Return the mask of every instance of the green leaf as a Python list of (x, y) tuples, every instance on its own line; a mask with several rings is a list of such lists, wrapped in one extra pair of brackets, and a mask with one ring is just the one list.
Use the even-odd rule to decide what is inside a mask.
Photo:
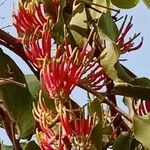
[(27, 74), (26, 76), (25, 74), (26, 81), (30, 92), (34, 100), (37, 101), (39, 96), (39, 91), (41, 90), (41, 86), (39, 81), (36, 77), (35, 75), (31, 74)]
[(100, 150), (102, 150), (102, 142), (103, 128), (103, 124), (102, 119), (103, 121), (102, 116), (102, 110), (101, 105), (98, 99), (94, 99), (93, 101), (89, 102), (89, 113), (91, 116), (96, 113), (96, 117), (98, 118), (98, 122), (96, 126), (94, 128), (92, 132), (91, 139), (95, 145), (96, 148)]
[(100, 64), (102, 65), (105, 72), (110, 78), (114, 80), (118, 80), (117, 74), (115, 69), (114, 67), (116, 63), (117, 62), (119, 57), (119, 53), (117, 47), (113, 44), (105, 48), (102, 52), (100, 56)]
[[(31, 74), (29, 75), (27, 75), (25, 76), (29, 90), (33, 98), (35, 103), (37, 103), (39, 98), (39, 92), (42, 88), (40, 84), (39, 80), (36, 80), (38, 79), (34, 76), (36, 75)], [(54, 108), (55, 104), (54, 106), (54, 101), (50, 99), (48, 93), (44, 91), (43, 90), (42, 95), (44, 98), (46, 104), (49, 109), (54, 109), (55, 107)]]
[(126, 97), (126, 95), (123, 99), (123, 103), (127, 106), (128, 110), (128, 113), (131, 118), (134, 114), (133, 107), (133, 102), (131, 101), (133, 101), (131, 97)]
[(126, 132), (122, 132), (117, 138), (114, 142), (113, 145), (113, 149), (116, 150), (122, 150), (120, 149), (126, 150), (130, 150), (131, 148), (132, 139), (133, 139), (130, 134)]
[(102, 134), (103, 134), (101, 125), (102, 124), (98, 123), (97, 124), (93, 129), (91, 136), (91, 139), (97, 149), (98, 150), (102, 150)]
[(113, 133), (113, 129), (112, 125), (105, 125), (107, 126), (103, 127), (102, 132), (103, 130), (103, 135), (111, 135)]
[[(18, 135), (22, 138), (26, 138), (30, 136), (33, 132), (35, 128), (35, 121), (32, 115), (32, 98), (27, 86), (26, 88), (25, 88), (17, 84), (11, 83), (8, 82), (8, 83), (1, 85), (0, 86), (1, 98), (7, 110), (7, 112), (11, 118), (16, 124), (17, 131)], [(14, 81), (20, 82), (21, 83), (26, 84), (26, 81), (24, 75), (19, 68), (12, 59), (0, 50), (0, 77), (3, 78), (8, 78), (12, 77)]]
[(58, 7), (58, 13), (57, 20), (53, 28), (52, 32), (55, 39), (55, 41), (58, 45), (58, 43), (62, 43), (63, 42), (64, 34), (64, 25), (65, 23), (63, 11), (66, 5), (66, 0), (61, 0), (60, 3), (60, 5)]
[(137, 5), (139, 1), (140, 0), (111, 0), (112, 4), (120, 8), (122, 8), (126, 9), (131, 8)]
[(150, 0), (143, 0), (144, 4), (150, 9)]
[(30, 141), (27, 145), (24, 150), (40, 150), (40, 148), (34, 141)]
[(125, 96), (133, 97), (143, 99), (150, 99), (150, 81), (149, 79), (144, 77), (145, 78), (135, 78), (132, 82), (128, 83), (115, 83), (115, 90), (116, 94), (122, 95)]
[(100, 56), (100, 64), (102, 65), (105, 72), (112, 80), (119, 82), (125, 81), (126, 82), (130, 82), (132, 79), (126, 72), (119, 63), (118, 61), (120, 53), (119, 55), (119, 52), (117, 46), (113, 44), (111, 44), (111, 45), (105, 48), (102, 52)]
[(86, 20), (85, 4), (83, 3), (76, 4), (74, 3), (73, 7), (72, 20), (71, 18), (69, 29), (70, 27), (70, 31), (74, 40), (79, 47), (82, 47), (84, 42), (85, 42), (87, 34), (87, 24), (86, 22), (87, 18)]
[(105, 12), (107, 13), (103, 13), (98, 22), (98, 26), (100, 31), (101, 29), (103, 33), (108, 37), (109, 37), (115, 44), (118, 36), (118, 29), (116, 25), (111, 16), (110, 11)]
[(94, 100), (89, 102), (89, 112), (90, 116), (94, 116), (92, 115), (96, 113), (97, 118), (100, 120), (102, 120), (102, 109), (100, 103), (100, 102), (97, 98), (95, 99)]
[(149, 143), (150, 139), (150, 135), (148, 131), (150, 131), (150, 115), (146, 115), (141, 117), (142, 116), (137, 116), (135, 115), (133, 119), (133, 125), (134, 135), (136, 139), (142, 143), (145, 149), (146, 150), (150, 150), (150, 141)]

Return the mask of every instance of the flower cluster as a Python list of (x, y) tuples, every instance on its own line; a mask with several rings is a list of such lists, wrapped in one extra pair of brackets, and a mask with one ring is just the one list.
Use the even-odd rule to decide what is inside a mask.
[(25, 44), (24, 48), (25, 47), (24, 49), (26, 54), (28, 58), (35, 68), (40, 70), (41, 69), (42, 69), (44, 64), (47, 62), (44, 62), (50, 60), (51, 56), (52, 40), (52, 38), (50, 34), (46, 29), (46, 25), (44, 25), (42, 33), (41, 41), (40, 42), (39, 38), (41, 34), (38, 32), (39, 28), (36, 28), (35, 32), (31, 35), (29, 39), (29, 43), (27, 47)]
[[(74, 148), (78, 149), (83, 148), (89, 149), (93, 146), (90, 138), (92, 133), (92, 131), (96, 124), (96, 118), (94, 117), (88, 117), (87, 119), (83, 118), (77, 118), (70, 113), (66, 112), (66, 108), (62, 105), (59, 108), (59, 112), (53, 119), (53, 114), (49, 112), (49, 111), (43, 100), (41, 100), (41, 96), (40, 95), (40, 100), (37, 105), (37, 109), (34, 105), (33, 109), (33, 113), (35, 118), (38, 123), (38, 129), (36, 130), (36, 134), (42, 150), (53, 150), (57, 149), (62, 150)], [(52, 125), (53, 120), (57, 122), (55, 126), (53, 127), (52, 128), (53, 124)]]
[(128, 41), (126, 41), (126, 38), (128, 37), (126, 37), (131, 28), (132, 28), (133, 24), (131, 23), (132, 21), (132, 16), (128, 24), (125, 26), (127, 18), (127, 16), (126, 16), (123, 23), (122, 24), (122, 25), (119, 31), (119, 35), (117, 40), (117, 44), (119, 47), (120, 51), (122, 54), (128, 52), (139, 49), (142, 45), (143, 43), (143, 38), (141, 38), (141, 42), (136, 46), (134, 46), (134, 41), (140, 34), (141, 33), (135, 34), (131, 39), (130, 37)]
[(32, 34), (37, 27), (38, 27), (38, 31), (39, 31), (43, 29), (43, 25), (47, 22), (48, 19), (49, 18), (45, 16), (42, 7), (43, 9), (43, 4), (36, 3), (32, 3), (32, 8), (30, 4), (26, 5), (28, 4), (21, 5), (19, 10), (17, 14), (14, 13), (13, 16), (13, 20), (14, 18), (13, 24), (16, 28), (18, 32), (23, 34), (28, 35)]
[[(43, 90), (49, 94), (49, 99), (54, 101), (54, 109), (49, 109), (45, 101), (42, 97), (42, 93), (39, 94), (39, 100), (36, 107), (33, 103), (33, 115), (38, 125), (36, 133), (40, 146), (42, 150), (62, 150), (69, 149), (67, 150), (76, 149), (91, 149), (93, 146), (91, 139), (92, 132), (97, 122), (96, 117), (92, 116), (85, 117), (84, 111), (80, 110), (76, 110), (83, 113), (81, 116), (74, 115), (74, 110), (72, 110), (70, 97), (71, 93), (76, 86), (79, 86), (84, 89), (86, 87), (92, 91), (97, 92), (101, 90), (106, 83), (106, 79), (107, 77), (100, 63), (99, 58), (94, 57), (94, 49), (91, 45), (95, 45), (95, 41), (91, 42), (90, 40), (92, 34), (93, 39), (97, 37), (93, 34), (94, 30), (90, 33), (86, 42), (81, 47), (74, 47), (68, 35), (64, 35), (64, 42), (57, 44), (53, 29), (58, 18), (59, 12), (60, 1), (56, 0), (47, 1), (43, 0), (38, 1), (34, 1), (20, 6), (18, 13), (13, 15), (14, 21), (14, 25), (20, 34), (27, 60), (31, 65), (39, 74)], [(138, 34), (131, 38), (125, 43), (126, 35), (127, 35), (132, 26), (131, 19), (125, 28), (126, 17), (120, 29), (118, 38), (116, 43), (122, 53), (138, 49), (142, 46), (143, 40), (135, 47), (133, 41), (140, 35)], [(137, 113), (144, 114), (148, 108), (144, 108), (143, 102), (139, 108)], [(69, 108), (66, 107), (66, 103), (70, 104)], [(149, 105), (146, 101), (147, 105)]]

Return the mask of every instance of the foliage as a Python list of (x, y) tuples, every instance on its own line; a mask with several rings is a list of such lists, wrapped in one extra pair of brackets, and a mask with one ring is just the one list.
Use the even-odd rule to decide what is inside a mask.
[[(0, 31), (0, 44), (6, 47), (14, 52), (24, 60), (33, 72), (33, 75), (24, 75), (15, 62), (0, 48), (0, 126), (5, 129), (13, 145), (11, 146), (0, 145), (0, 149), (27, 150), (33, 149), (36, 150), (67, 150), (73, 149), (78, 150), (83, 149), (102, 150), (110, 148), (117, 150), (123, 149), (126, 150), (146, 150), (150, 149), (149, 138), (148, 131), (150, 127), (150, 119), (149, 115), (150, 109), (150, 80), (145, 77), (138, 77), (120, 63), (120, 56), (128, 52), (140, 49), (143, 43), (143, 38), (136, 40), (140, 43), (135, 46), (135, 40), (141, 36), (139, 32), (132, 37), (128, 37), (129, 33), (133, 26), (132, 21), (132, 17), (128, 20), (127, 15), (120, 18), (118, 15), (122, 9), (129, 9), (135, 7), (139, 4), (139, 0), (47, 0), (18, 0), (18, 9), (13, 15), (13, 23), (19, 36), (15, 38), (1, 30)], [(71, 94), (75, 87), (79, 87), (87, 92), (87, 101), (83, 107), (73, 99)], [(124, 96), (123, 101), (128, 106), (129, 110), (128, 114), (118, 107), (117, 102), (117, 95)], [(150, 5), (150, 0), (142, 0), (149, 9)], [(21, 139), (26, 139), (25, 143), (20, 142)], [(31, 140), (36, 134), (36, 141)]]

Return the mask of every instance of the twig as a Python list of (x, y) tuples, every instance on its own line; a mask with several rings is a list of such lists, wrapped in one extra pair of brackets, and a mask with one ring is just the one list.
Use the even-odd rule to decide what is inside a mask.
[(89, 8), (94, 10), (95, 11), (99, 13), (101, 13), (103, 12), (89, 5)]
[(0, 78), (0, 85), (7, 84), (8, 83), (12, 83), (20, 86), (24, 88), (26, 87), (26, 84), (13, 80), (13, 78)]
[(8, 0), (4, 0), (0, 5), (1, 6)]
[(119, 10), (118, 10), (105, 6), (95, 3), (92, 2), (87, 0), (79, 0), (77, 1), (83, 2), (90, 5), (94, 5), (100, 7), (110, 10), (114, 11), (118, 13), (121, 11)]
[(13, 121), (11, 124), (11, 129), (13, 141), (13, 146), (14, 150), (22, 150), (22, 147), (21, 147), (18, 139), (16, 139), (15, 134), (15, 123)]
[(8, 25), (3, 27), (0, 29), (5, 29), (6, 28), (14, 26), (12, 25)]
[(113, 103), (109, 100), (104, 97), (106, 96), (98, 92), (92, 90), (88, 87), (81, 84), (78, 84), (79, 87), (85, 90), (94, 95), (99, 99), (101, 103), (106, 103), (107, 104), (117, 112), (123, 116), (130, 122), (132, 122), (132, 120), (127, 113), (123, 111)]
[[(94, 22), (89, 10), (88, 6), (86, 7), (85, 8), (87, 19), (88, 20), (90, 21), (90, 26), (91, 24), (94, 29), (96, 34), (97, 32), (98, 34), (98, 31), (96, 23)], [(97, 36), (97, 45), (99, 49), (99, 51), (101, 51), (105, 48), (103, 48), (101, 40), (99, 35), (95, 35)]]
[(5, 112), (0, 106), (0, 115), (2, 119), (2, 122), (4, 126), (6, 131), (9, 138), (13, 145), (13, 140), (11, 132), (10, 124), (12, 121), (7, 113), (8, 112)]

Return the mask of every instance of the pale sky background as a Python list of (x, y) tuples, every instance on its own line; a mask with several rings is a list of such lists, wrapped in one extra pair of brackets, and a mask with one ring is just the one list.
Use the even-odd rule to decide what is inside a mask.
[[(129, 17), (133, 15), (133, 22), (134, 24), (131, 33), (132, 34), (141, 32), (141, 34), (144, 38), (144, 42), (142, 48), (136, 51), (128, 53), (122, 56), (121, 58), (128, 59), (128, 61), (123, 63), (125, 66), (134, 72), (137, 76), (141, 77), (145, 76), (149, 78), (150, 76), (150, 9), (149, 9), (144, 5), (142, 1), (137, 5), (137, 6), (129, 10), (122, 10), (122, 14), (124, 15), (127, 13)], [(0, 18), (0, 28), (2, 28), (9, 25), (12, 25), (12, 17), (11, 17), (13, 12), (16, 7), (16, 0), (8, 0), (1, 6), (0, 7), (0, 17), (4, 17), (4, 19)], [(17, 56), (11, 52), (4, 48), (4, 52), (8, 53), (16, 62), (25, 74), (30, 74), (31, 72), (30, 70), (24, 62)], [(81, 95), (81, 92), (75, 93), (79, 90), (78, 89), (74, 89), (72, 97), (82, 105), (84, 104), (86, 100), (85, 95), (85, 91), (83, 95)], [(0, 131), (0, 139), (6, 144), (10, 144), (10, 143), (5, 133), (1, 128)], [(16, 37), (15, 27), (9, 27), (4, 29), (4, 30), (8, 32), (12, 35)], [(118, 101), (120, 107), (123, 107), (120, 97)], [(5, 0), (0, 0), (0, 5), (1, 3)]]

